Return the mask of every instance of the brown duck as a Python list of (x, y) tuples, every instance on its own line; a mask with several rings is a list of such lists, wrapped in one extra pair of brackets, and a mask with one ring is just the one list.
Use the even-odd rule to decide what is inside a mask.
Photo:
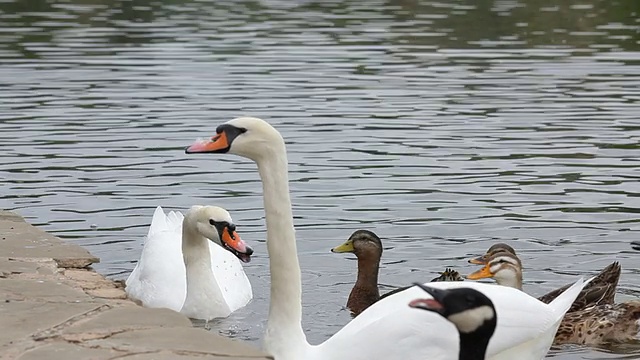
[[(347, 305), (353, 316), (356, 316), (374, 303), (381, 299), (411, 287), (408, 286), (395, 289), (381, 296), (378, 287), (378, 277), (380, 262), (383, 250), (382, 242), (376, 234), (367, 230), (356, 230), (349, 238), (346, 242), (330, 250), (335, 253), (352, 253), (356, 255), (358, 263), (357, 272), (357, 280), (348, 298)], [(431, 281), (462, 281), (463, 279), (458, 272), (450, 269), (447, 269)]]
[[(614, 262), (602, 270), (590, 283), (586, 285), (571, 307), (568, 312), (580, 310), (594, 305), (613, 304), (616, 290), (621, 271), (620, 266), (618, 262)], [(484, 255), (469, 260), (469, 263), (480, 265), (485, 265), (490, 258), (495, 257), (496, 253), (505, 252), (514, 255), (514, 260), (517, 264), (514, 270), (519, 272), (519, 284), (517, 278), (510, 280), (514, 287), (522, 289), (521, 278), (522, 280), (522, 266), (515, 250), (509, 245), (502, 243), (497, 243), (489, 248)], [(541, 301), (548, 304), (573, 284), (568, 284), (557, 289), (551, 291), (537, 298)], [(511, 286), (508, 279), (504, 285)], [(489, 278), (494, 276), (485, 276)]]
[[(621, 342), (639, 339), (638, 335), (640, 331), (640, 301), (631, 301), (619, 304), (614, 304), (615, 289), (620, 275), (620, 265), (615, 262), (606, 268), (589, 284), (592, 288), (583, 291), (572, 307), (578, 308), (578, 310), (568, 312), (563, 319), (556, 335), (554, 344), (565, 344), (600, 345), (615, 342)], [(501, 285), (515, 287), (522, 290), (522, 266), (519, 258), (512, 252), (501, 250), (493, 253), (486, 258), (487, 262), (483, 268), (469, 275), (468, 279), (493, 278)], [(541, 301), (550, 301), (567, 288), (560, 288), (542, 297)]]

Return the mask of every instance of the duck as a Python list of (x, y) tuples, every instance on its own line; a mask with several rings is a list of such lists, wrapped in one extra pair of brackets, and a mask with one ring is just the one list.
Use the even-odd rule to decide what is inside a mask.
[[(617, 304), (613, 303), (613, 296), (609, 301), (605, 292), (600, 299), (593, 301), (588, 301), (588, 305), (581, 304), (578, 310), (567, 312), (564, 317), (555, 336), (554, 345), (566, 344), (573, 344), (597, 346), (612, 343), (640, 340), (640, 301), (633, 300)], [(501, 251), (493, 254), (483, 268), (467, 276), (470, 279), (493, 278), (498, 284), (522, 290), (522, 267), (520, 259), (514, 254), (506, 251)], [(616, 282), (610, 285), (614, 290), (617, 283), (617, 277)], [(616, 271), (620, 272), (619, 263), (613, 263), (618, 267)], [(587, 297), (582, 290), (580, 296)], [(592, 281), (596, 281), (599, 277), (595, 277)]]
[[(594, 305), (613, 304), (617, 286), (621, 272), (621, 268), (619, 262), (614, 262), (602, 270), (582, 291), (568, 312), (581, 310)], [(512, 271), (496, 275), (500, 277), (509, 276), (509, 277), (501, 280), (495, 278), (499, 284), (515, 287), (522, 289), (522, 264), (513, 247), (503, 243), (498, 243), (491, 246), (484, 255), (468, 260), (469, 263), (480, 265), (485, 265), (492, 258), (497, 258), (496, 254), (501, 253), (507, 253), (506, 258), (501, 260), (509, 262), (514, 266), (504, 265), (506, 270)], [(566, 285), (551, 291), (537, 298), (544, 303), (549, 303), (570, 286), (571, 284)], [(492, 277), (489, 272), (481, 273), (486, 277)], [(489, 270), (489, 268), (484, 268), (481, 270)], [(477, 271), (476, 276), (481, 275)], [(514, 255), (511, 258), (508, 254)]]
[[(409, 360), (440, 359), (455, 359), (451, 355), (458, 347), (455, 327), (440, 316), (427, 311), (417, 312), (407, 306), (410, 301), (423, 295), (424, 291), (414, 286), (375, 303), (348, 323), (327, 340), (317, 345), (309, 344), (302, 326), (302, 287), (288, 179), (288, 164), (285, 142), (280, 133), (266, 121), (251, 117), (240, 117), (219, 125), (213, 137), (195, 142), (184, 150), (188, 154), (205, 153), (232, 154), (242, 156), (256, 163), (262, 185), (266, 227), (266, 242), (271, 283), (268, 317), (263, 343), (265, 351), (278, 360), (358, 360), (397, 359)], [(517, 289), (474, 282), (434, 282), (431, 286), (440, 289), (469, 287), (482, 292), (494, 302), (499, 321), (495, 334), (488, 346), (487, 353), (490, 360), (518, 359), (525, 360), (541, 360), (549, 349), (560, 321), (586, 282), (580, 277), (574, 285), (549, 304), (545, 304)]]
[(409, 307), (433, 312), (443, 317), (455, 326), (459, 334), (459, 343), (458, 360), (485, 360), (487, 347), (497, 325), (497, 314), (492, 301), (481, 292), (470, 288), (461, 288), (441, 290), (436, 288), (432, 288), (419, 283), (413, 284), (430, 294), (432, 298), (424, 298), (414, 299), (409, 303)]
[(246, 263), (250, 261), (253, 249), (241, 239), (228, 211), (219, 207), (194, 205), (184, 215), (176, 210), (166, 213), (159, 205), (155, 210), (139, 260), (125, 283), (125, 291), (129, 298), (148, 308), (166, 308), (182, 313), (190, 318), (208, 321), (217, 318), (224, 318), (248, 304), (253, 297), (251, 285), (245, 273), (241, 262)]
[[(397, 288), (381, 296), (378, 287), (378, 279), (380, 263), (383, 250), (382, 242), (378, 235), (373, 232), (368, 230), (360, 229), (352, 233), (348, 240), (342, 244), (331, 249), (332, 253), (351, 253), (355, 254), (358, 262), (357, 269), (357, 279), (349, 295), (346, 306), (354, 317), (379, 300), (386, 297), (409, 288), (409, 286)], [(447, 269), (437, 277), (431, 280), (432, 282), (439, 281), (454, 281), (463, 280), (462, 276), (455, 270)]]

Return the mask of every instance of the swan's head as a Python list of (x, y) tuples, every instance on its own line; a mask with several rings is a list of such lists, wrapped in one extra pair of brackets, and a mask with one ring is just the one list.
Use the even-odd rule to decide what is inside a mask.
[(497, 321), (497, 315), (492, 301), (486, 296), (475, 289), (467, 288), (437, 289), (416, 283), (413, 284), (419, 287), (431, 295), (433, 299), (416, 299), (410, 302), (409, 306), (413, 308), (434, 312), (440, 315), (453, 323), (461, 334), (470, 334), (475, 333), (490, 338), (494, 332)]
[(499, 284), (514, 287), (519, 287), (518, 284), (521, 283), (522, 275), (522, 267), (520, 259), (513, 253), (502, 251), (503, 252), (498, 252), (489, 257), (488, 262), (483, 267), (483, 268), (468, 275), (467, 278), (473, 280), (488, 278), (494, 278)]
[(236, 231), (236, 226), (233, 222), (229, 213), (225, 209), (214, 206), (203, 206), (195, 205), (187, 213), (184, 220), (191, 227), (196, 229), (201, 235), (232, 253), (242, 261), (246, 263), (250, 261), (250, 257), (253, 253), (253, 249), (242, 240)]
[(284, 148), (284, 141), (280, 133), (268, 123), (262, 119), (250, 117), (240, 117), (229, 121), (217, 127), (215, 136), (208, 140), (197, 141), (185, 150), (186, 154), (197, 153), (230, 153), (246, 157), (255, 161), (266, 155), (271, 154), (273, 150), (282, 151)]
[(487, 250), (485, 254), (479, 257), (473, 258), (468, 260), (469, 263), (478, 265), (482, 265), (486, 264), (489, 259), (490, 258), (497, 253), (502, 252), (508, 252), (514, 255), (516, 255), (515, 251), (512, 247), (507, 244), (503, 243), (498, 243), (493, 245)]
[(340, 245), (331, 249), (332, 252), (337, 253), (354, 253), (358, 258), (377, 259), (379, 260), (382, 254), (383, 248), (380, 238), (373, 232), (366, 230), (357, 230), (351, 235), (347, 241)]

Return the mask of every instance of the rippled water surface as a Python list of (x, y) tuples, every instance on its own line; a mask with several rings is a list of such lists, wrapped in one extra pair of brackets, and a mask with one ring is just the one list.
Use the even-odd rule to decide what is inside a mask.
[[(304, 325), (312, 342), (321, 342), (350, 319), (343, 306), (356, 274), (352, 257), (328, 252), (358, 228), (372, 229), (383, 238), (385, 249), (381, 281), (387, 288), (429, 278), (448, 265), (467, 273), (473, 268), (464, 259), (501, 240), (515, 246), (525, 262), (525, 290), (537, 295), (619, 260), (624, 268), (617, 300), (640, 296), (639, 253), (628, 244), (638, 239), (640, 203), (640, 1), (417, 1), (201, 1), (1, 0), (0, 7), (0, 208), (15, 210), (43, 228), (87, 248), (103, 260), (95, 268), (113, 278), (125, 279), (136, 264), (154, 207), (184, 210), (193, 204), (216, 204), (230, 210), (244, 239), (252, 243), (257, 253), (246, 269), (256, 297), (248, 307), (215, 325), (213, 329), (235, 337), (258, 341), (265, 325), (268, 295), (268, 274), (261, 188), (254, 164), (233, 156), (186, 156), (182, 149), (197, 137), (212, 136), (217, 125), (241, 114), (266, 118), (282, 132), (288, 145), (292, 197), (304, 286)], [(622, 346), (602, 351), (573, 347), (553, 352), (550, 357), (561, 359), (631, 359), (639, 357), (638, 347)]]

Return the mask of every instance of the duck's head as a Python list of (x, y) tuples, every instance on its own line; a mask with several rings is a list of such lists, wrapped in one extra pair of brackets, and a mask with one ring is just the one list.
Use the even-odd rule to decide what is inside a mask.
[(519, 288), (521, 287), (522, 275), (522, 267), (520, 259), (515, 254), (505, 251), (495, 253), (489, 257), (487, 263), (479, 270), (472, 273), (467, 276), (468, 279), (475, 280), (486, 278), (494, 278), (499, 284)]
[(229, 213), (225, 209), (214, 206), (201, 206), (197, 205), (192, 207), (185, 216), (184, 222), (187, 222), (190, 228), (195, 228), (199, 234), (232, 253), (242, 261), (246, 263), (250, 261), (250, 258), (253, 253), (253, 249), (242, 240), (236, 231), (236, 226), (233, 222)]
[(375, 258), (380, 259), (383, 250), (380, 238), (373, 232), (366, 230), (357, 230), (351, 235), (347, 241), (340, 245), (331, 249), (332, 252), (337, 253), (353, 253), (360, 259), (371, 259)]
[(465, 334), (482, 333), (484, 336), (491, 337), (495, 329), (497, 322), (497, 315), (492, 301), (486, 296), (475, 289), (467, 288), (438, 289), (418, 283), (413, 284), (419, 287), (431, 295), (433, 299), (416, 299), (410, 302), (409, 306), (413, 308), (434, 312), (442, 316), (455, 325), (461, 335)]
[(185, 150), (186, 154), (199, 153), (230, 153), (246, 157), (255, 161), (266, 155), (270, 155), (275, 150), (281, 152), (284, 147), (284, 141), (280, 133), (268, 123), (262, 119), (251, 117), (240, 117), (229, 121), (217, 127), (215, 136), (210, 139), (197, 141)]
[(497, 253), (502, 252), (508, 252), (514, 255), (516, 255), (515, 251), (512, 247), (507, 244), (503, 243), (498, 243), (493, 245), (487, 250), (485, 254), (479, 257), (473, 258), (468, 260), (469, 263), (478, 265), (482, 265), (486, 264), (489, 258)]

